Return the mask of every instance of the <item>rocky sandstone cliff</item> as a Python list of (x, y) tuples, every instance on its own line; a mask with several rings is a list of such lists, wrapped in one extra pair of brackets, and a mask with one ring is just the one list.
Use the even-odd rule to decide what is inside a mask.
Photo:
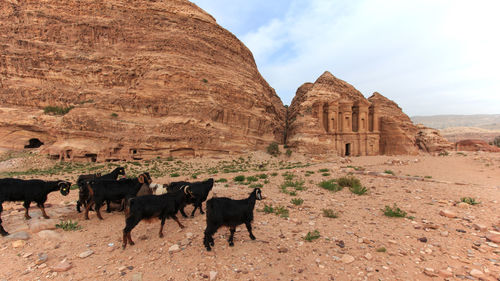
[[(157, 1), (129, 1), (121, 0), (99, 1), (54, 0), (40, 1), (0, 1), (0, 116), (0, 147), (21, 148), (33, 137), (45, 142), (45, 150), (55, 157), (75, 158), (122, 159), (177, 155), (200, 155), (239, 152), (263, 148), (273, 141), (281, 142), (285, 121), (285, 110), (280, 99), (259, 73), (251, 53), (235, 36), (218, 25), (214, 18), (190, 2), (183, 0)], [(64, 116), (43, 115), (44, 106), (75, 107)]]
[(299, 151), (310, 153), (335, 153), (341, 155), (372, 155), (383, 154), (387, 155), (410, 154), (416, 154), (420, 151), (432, 153), (453, 148), (451, 144), (439, 135), (438, 131), (422, 126), (416, 126), (397, 104), (378, 93), (374, 93), (371, 97), (367, 99), (351, 85), (335, 77), (330, 72), (326, 72), (313, 83), (305, 83), (298, 90), (289, 109), (289, 123), (287, 135), (287, 144)]

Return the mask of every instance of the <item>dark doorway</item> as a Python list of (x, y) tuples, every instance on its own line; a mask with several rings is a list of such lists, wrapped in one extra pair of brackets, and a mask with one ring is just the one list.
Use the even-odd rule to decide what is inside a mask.
[(351, 151), (351, 147), (350, 143), (347, 143), (345, 146), (345, 156), (350, 156), (351, 152), (350, 149)]
[(24, 148), (38, 148), (44, 144), (44, 143), (40, 141), (40, 140), (36, 138), (33, 138), (29, 140), (29, 144), (25, 145)]

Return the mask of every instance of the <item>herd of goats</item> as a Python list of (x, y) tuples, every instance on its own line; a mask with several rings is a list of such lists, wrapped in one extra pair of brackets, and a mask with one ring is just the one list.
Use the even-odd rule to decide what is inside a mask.
[[(144, 173), (135, 178), (125, 178), (125, 171), (124, 167), (118, 167), (108, 174), (94, 174), (80, 175), (76, 181), (79, 188), (79, 198), (77, 204), (77, 211), (81, 213), (81, 206), (85, 208), (84, 214), (85, 219), (89, 219), (88, 213), (94, 207), (97, 217), (102, 220), (100, 209), (104, 203), (107, 203), (107, 212), (111, 212), (110, 205), (111, 201), (121, 203), (121, 211), (125, 211), (125, 226), (123, 230), (123, 250), (128, 244), (135, 245), (130, 236), (132, 229), (142, 220), (158, 218), (162, 221), (158, 237), (163, 237), (163, 229), (166, 218), (170, 218), (176, 221), (180, 228), (185, 228), (176, 217), (177, 212), (181, 213), (183, 217), (187, 217), (183, 208), (188, 204), (194, 205), (194, 209), (191, 214), (192, 217), (198, 207), (203, 215), (202, 206), (213, 186), (215, 180), (211, 179), (200, 182), (172, 182), (167, 185), (154, 184), (148, 172)], [(209, 252), (214, 244), (213, 236), (222, 225), (230, 228), (229, 245), (234, 246), (233, 237), (237, 225), (245, 224), (251, 239), (255, 240), (251, 225), (255, 201), (262, 199), (260, 188), (255, 188), (247, 199), (238, 200), (222, 197), (214, 197), (206, 202), (206, 226), (203, 243)], [(65, 196), (70, 192), (71, 183), (67, 181), (47, 181), (36, 179), (27, 180), (11, 178), (2, 178), (0, 182), (0, 235), (5, 236), (9, 235), (2, 225), (1, 213), (3, 209), (2, 204), (7, 201), (24, 201), (25, 218), (30, 220), (29, 209), (31, 202), (36, 202), (41, 211), (44, 218), (49, 218), (45, 211), (44, 204), (49, 193), (58, 190)], [(118, 179), (121, 174), (124, 178)]]

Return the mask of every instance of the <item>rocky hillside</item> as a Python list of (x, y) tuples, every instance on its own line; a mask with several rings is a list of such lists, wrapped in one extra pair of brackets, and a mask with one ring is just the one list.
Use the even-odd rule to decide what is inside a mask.
[(421, 123), (427, 126), (438, 129), (443, 129), (455, 127), (472, 127), (493, 130), (500, 130), (500, 114), (480, 114), (476, 115), (445, 115), (423, 116), (414, 116), (410, 118), (416, 123)]
[[(45, 150), (55, 157), (105, 159), (142, 158), (152, 155), (200, 155), (238, 152), (263, 148), (273, 141), (281, 142), (285, 116), (285, 109), (280, 99), (259, 73), (251, 53), (235, 36), (217, 24), (214, 18), (190, 2), (183, 0), (161, 1), (129, 1), (121, 0), (99, 1), (11, 1), (0, 2), (0, 102), (0, 137), (0, 147), (21, 148), (33, 137), (45, 143)], [(65, 115), (49, 116), (41, 110), (48, 106), (71, 110)]]

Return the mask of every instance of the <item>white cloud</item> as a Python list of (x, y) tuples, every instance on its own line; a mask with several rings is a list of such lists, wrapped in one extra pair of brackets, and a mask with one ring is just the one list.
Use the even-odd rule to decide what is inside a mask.
[[(337, 77), (350, 83), (368, 97), (375, 90), (394, 100), (410, 115), (500, 113), (500, 79), (496, 78), (500, 64), (500, 38), (497, 31), (500, 21), (496, 14), (500, 9), (500, 1), (492, 0), (465, 1), (459, 0), (421, 0), (417, 1), (381, 0), (348, 1), (328, 0), (304, 0), (278, 1), (282, 11), (276, 10), (276, 4), (266, 17), (258, 18), (259, 7), (265, 7), (264, 1), (246, 2), (241, 10), (221, 9), (231, 11), (231, 17), (241, 19), (238, 36), (252, 51), (262, 74), (286, 104), (290, 103), (298, 86), (305, 82), (312, 82), (327, 69)], [(250, 19), (255, 26), (245, 29), (244, 19)]]

